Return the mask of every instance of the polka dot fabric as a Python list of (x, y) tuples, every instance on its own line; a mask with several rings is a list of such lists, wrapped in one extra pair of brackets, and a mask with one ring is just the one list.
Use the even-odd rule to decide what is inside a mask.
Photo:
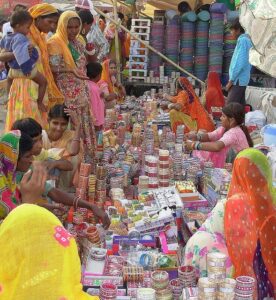
[(254, 260), (254, 269), (256, 277), (258, 290), (258, 299), (263, 299), (269, 296), (270, 297), (274, 297), (274, 293), (272, 284), (270, 279), (268, 276), (268, 272), (262, 256), (262, 251), (260, 241), (258, 240), (257, 248), (255, 253)]
[[(263, 260), (267, 269), (267, 272), (272, 284), (276, 287), (275, 274), (275, 251), (271, 250), (276, 248), (276, 236), (275, 231), (273, 239), (273, 226), (264, 226), (270, 216), (276, 217), (276, 212), (272, 202), (275, 201), (275, 193), (272, 186), (271, 172), (267, 158), (259, 151), (254, 149), (248, 149), (241, 152), (236, 159), (234, 165), (232, 179), (227, 199), (224, 224), (225, 228), (225, 236), (229, 254), (235, 269), (235, 277), (242, 276), (250, 276), (256, 278), (253, 262), (262, 255)], [(261, 242), (261, 252), (256, 252), (259, 238)]]
[(260, 232), (260, 242), (262, 250), (262, 256), (265, 263), (266, 267), (269, 272), (268, 273), (269, 279), (273, 286), (274, 290), (274, 296), (276, 299), (276, 216), (275, 214), (269, 217), (268, 217), (262, 226)]

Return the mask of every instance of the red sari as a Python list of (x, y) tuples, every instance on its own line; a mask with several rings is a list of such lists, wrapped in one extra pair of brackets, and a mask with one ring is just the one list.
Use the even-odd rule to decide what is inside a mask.
[(207, 84), (207, 88), (205, 96), (206, 98), (206, 108), (209, 113), (211, 113), (211, 107), (224, 107), (225, 103), (224, 97), (222, 91), (221, 84), (219, 76), (216, 72), (210, 72), (208, 76)]

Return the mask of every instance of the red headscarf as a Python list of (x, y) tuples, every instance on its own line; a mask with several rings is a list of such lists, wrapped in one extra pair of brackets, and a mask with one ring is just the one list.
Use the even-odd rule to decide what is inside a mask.
[(221, 87), (221, 84), (219, 76), (216, 72), (210, 72), (208, 76), (207, 84), (206, 99), (206, 107), (208, 112), (210, 113), (211, 111), (211, 107), (223, 107), (225, 104), (225, 102)]

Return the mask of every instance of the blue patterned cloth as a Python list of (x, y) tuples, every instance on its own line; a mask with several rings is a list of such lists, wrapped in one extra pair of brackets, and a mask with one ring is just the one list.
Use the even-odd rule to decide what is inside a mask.
[(15, 59), (8, 62), (10, 63), (8, 63), (11, 69), (21, 69), (22, 72), (26, 75), (30, 74), (34, 67), (36, 62), (37, 62), (39, 56), (38, 52), (34, 47), (31, 55), (30, 57), (28, 48), (30, 44), (30, 42), (26, 36), (20, 33), (14, 33), (4, 36), (0, 42), (0, 48), (5, 50), (9, 52), (13, 52)]
[(230, 79), (234, 84), (235, 85), (243, 86), (247, 86), (250, 80), (251, 65), (249, 62), (249, 51), (252, 46), (252, 42), (247, 34), (243, 34), (238, 38), (237, 43), (231, 62), (229, 70), (229, 75)]

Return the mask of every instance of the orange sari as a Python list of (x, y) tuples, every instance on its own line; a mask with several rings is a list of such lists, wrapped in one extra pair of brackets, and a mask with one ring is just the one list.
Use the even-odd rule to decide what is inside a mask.
[(215, 72), (210, 72), (208, 76), (207, 87), (206, 94), (205, 92), (206, 104), (206, 108), (209, 113), (211, 113), (211, 107), (223, 107), (225, 104), (224, 96), (223, 96), (220, 79), (218, 74)]
[[(179, 83), (183, 90), (179, 92), (177, 96), (173, 97), (172, 103), (181, 104), (181, 109), (178, 114), (186, 115), (186, 122), (181, 124), (183, 124), (186, 126), (186, 130), (188, 132), (192, 130), (198, 130), (202, 129), (210, 132), (214, 130), (215, 128), (214, 124), (207, 112), (204, 108), (194, 90), (190, 82), (185, 78), (179, 78)], [(176, 125), (180, 125), (174, 110), (170, 112), (171, 125), (174, 132), (176, 128)], [(187, 116), (191, 118), (188, 120)]]
[(121, 103), (123, 100), (123, 96), (124, 96), (120, 90), (118, 88), (116, 82), (117, 84), (117, 81), (116, 76), (112, 76), (112, 78), (111, 79), (110, 70), (110, 65), (113, 61), (109, 59), (108, 59), (103, 62), (102, 67), (103, 68), (102, 73), (101, 79), (98, 83), (99, 87), (100, 86), (104, 83), (105, 83), (109, 86), (108, 87), (109, 94), (114, 93), (118, 95), (117, 102)]
[[(274, 206), (276, 199), (276, 195), (275, 190), (272, 184), (272, 175), (268, 160), (261, 152), (255, 149), (248, 149), (241, 152), (237, 157), (234, 166), (233, 175), (226, 205), (224, 225), (225, 227), (225, 236), (229, 254), (235, 269), (235, 277), (242, 276), (250, 276), (256, 278), (258, 290), (258, 299), (263, 299), (262, 292), (269, 289), (276, 294), (276, 211)], [(261, 278), (266, 273), (269, 280)], [(264, 265), (262, 272), (259, 272)]]

